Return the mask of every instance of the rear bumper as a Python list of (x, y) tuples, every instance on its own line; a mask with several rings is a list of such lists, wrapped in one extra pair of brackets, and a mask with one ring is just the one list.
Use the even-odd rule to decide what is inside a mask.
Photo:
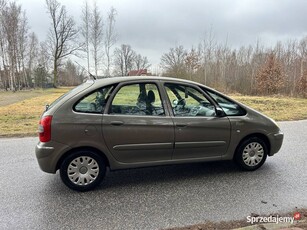
[(268, 135), (268, 136), (270, 143), (271, 147), (270, 151), (269, 156), (272, 156), (279, 151), (281, 147), (283, 142), (284, 134), (280, 131), (277, 133), (273, 133)]
[(49, 173), (56, 173), (57, 168), (57, 164), (62, 154), (69, 150), (69, 146), (56, 142), (51, 141), (46, 143), (39, 142), (36, 146), (35, 151), (37, 160), (40, 167), (42, 171)]

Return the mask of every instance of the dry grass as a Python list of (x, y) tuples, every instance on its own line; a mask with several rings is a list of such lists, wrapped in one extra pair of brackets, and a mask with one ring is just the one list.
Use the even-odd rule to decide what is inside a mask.
[[(57, 98), (69, 90), (71, 88), (59, 88), (57, 89), (40, 90), (36, 90), (25, 92), (18, 92), (14, 93), (10, 92), (0, 92), (0, 99), (3, 95), (7, 98), (4, 104), (2, 99), (2, 103), (0, 105), (0, 136), (23, 136), (36, 135), (36, 131), (38, 126), (38, 122), (46, 104), (50, 104), (52, 102)], [(14, 103), (15, 98), (26, 94), (25, 98), (29, 98)]]
[(278, 121), (295, 120), (307, 119), (307, 99), (300, 98), (286, 97), (277, 96), (275, 97), (271, 97), (249, 96), (238, 96), (236, 95), (231, 98), (233, 98), (249, 106)]
[[(36, 135), (39, 118), (43, 111), (46, 104), (49, 104), (61, 95), (69, 90), (71, 88), (57, 88), (59, 89), (37, 90), (13, 93), (11, 92), (0, 92), (0, 136), (23, 136)], [(278, 121), (285, 120), (292, 120), (307, 119), (307, 99), (283, 97), (265, 97), (243, 96), (233, 95), (233, 98), (246, 104), (260, 111)]]

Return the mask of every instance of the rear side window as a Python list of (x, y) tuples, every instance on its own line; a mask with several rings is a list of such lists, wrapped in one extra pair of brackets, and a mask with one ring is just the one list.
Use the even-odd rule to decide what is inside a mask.
[(162, 105), (162, 100), (161, 100), (159, 91), (157, 87), (154, 83), (141, 83), (137, 84), (125, 85), (121, 88), (119, 90), (116, 94), (112, 102), (109, 113), (112, 114), (129, 115), (154, 116), (159, 116), (164, 115), (164, 109)]
[(76, 103), (74, 107), (74, 111), (78, 112), (89, 113), (101, 113), (103, 112), (108, 99), (110, 94), (112, 91), (114, 87), (112, 86), (106, 86), (108, 87), (101, 88), (97, 90), (82, 98), (81, 100)]
[(227, 116), (242, 116), (246, 115), (246, 111), (242, 108), (236, 103), (227, 99), (221, 95), (215, 92), (209, 90), (205, 90), (219, 105), (224, 111)]
[(65, 100), (65, 98), (68, 98), (79, 93), (80, 92), (89, 87), (93, 84), (93, 81), (88, 81), (76, 87), (64, 94), (58, 98), (48, 106), (46, 107), (46, 111), (54, 106), (63, 100)]

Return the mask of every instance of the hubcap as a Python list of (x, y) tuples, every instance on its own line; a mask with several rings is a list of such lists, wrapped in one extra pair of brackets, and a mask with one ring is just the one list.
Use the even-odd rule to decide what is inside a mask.
[(76, 158), (72, 161), (70, 163), (68, 166), (67, 174), (71, 182), (75, 183), (74, 184), (83, 186), (92, 183), (97, 177), (99, 173), (99, 167), (97, 161), (92, 158), (88, 156), (81, 156)]
[(251, 143), (250, 143), (244, 148), (242, 157), (244, 162), (247, 166), (255, 166), (259, 164), (263, 158), (264, 156), (264, 150), (261, 144), (257, 142), (253, 142)]

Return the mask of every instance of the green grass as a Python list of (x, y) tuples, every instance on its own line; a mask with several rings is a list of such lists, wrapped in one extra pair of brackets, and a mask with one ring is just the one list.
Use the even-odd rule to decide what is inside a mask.
[[(13, 92), (0, 92), (0, 136), (27, 136), (36, 135), (36, 131), (38, 126), (38, 122), (41, 115), (45, 108), (45, 105), (50, 103), (70, 89), (71, 88), (57, 88), (59, 89), (37, 90), (11, 93)], [(269, 116), (278, 121), (287, 120), (294, 120), (307, 119), (307, 99), (286, 97), (267, 97), (245, 96), (232, 95), (231, 97)]]

